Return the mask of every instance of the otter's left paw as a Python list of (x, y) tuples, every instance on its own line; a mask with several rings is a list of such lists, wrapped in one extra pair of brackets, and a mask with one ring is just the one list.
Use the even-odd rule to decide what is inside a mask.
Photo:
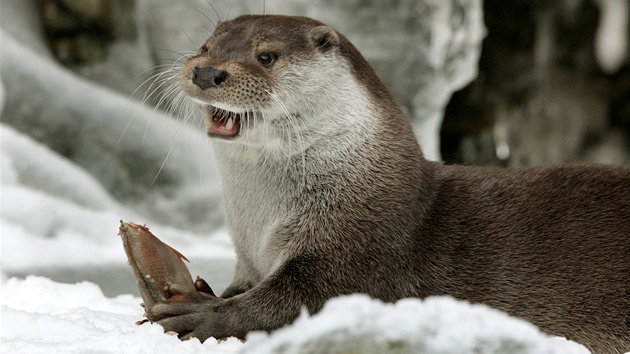
[(225, 300), (202, 291), (191, 291), (176, 284), (170, 284), (167, 289), (171, 296), (166, 300), (155, 304), (150, 308), (146, 309), (146, 317), (152, 322), (156, 322), (162, 326), (166, 332), (172, 331), (178, 333), (178, 337), (183, 340), (194, 337), (203, 342), (209, 337), (222, 338), (227, 337), (232, 335), (229, 330), (225, 316), (215, 311), (217, 307)]

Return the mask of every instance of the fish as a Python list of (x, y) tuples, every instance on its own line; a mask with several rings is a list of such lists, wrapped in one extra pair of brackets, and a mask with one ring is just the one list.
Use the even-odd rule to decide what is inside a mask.
[(136, 279), (139, 290), (144, 303), (143, 308), (148, 309), (156, 303), (169, 299), (171, 295), (168, 289), (170, 285), (176, 284), (190, 291), (202, 291), (215, 296), (208, 284), (198, 276), (194, 281), (184, 261), (190, 262), (185, 256), (153, 235), (147, 226), (121, 220), (118, 234), (122, 239), (124, 249)]

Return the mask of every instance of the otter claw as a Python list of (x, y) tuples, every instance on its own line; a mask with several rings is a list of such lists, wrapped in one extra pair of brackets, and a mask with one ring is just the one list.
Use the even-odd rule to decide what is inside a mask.
[(217, 296), (215, 294), (207, 282), (199, 276), (197, 276), (195, 282), (195, 286), (198, 291), (206, 293), (213, 296)]

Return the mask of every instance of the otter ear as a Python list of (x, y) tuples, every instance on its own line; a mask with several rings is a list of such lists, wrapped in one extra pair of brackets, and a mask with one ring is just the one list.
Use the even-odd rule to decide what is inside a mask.
[(340, 42), (338, 33), (333, 29), (327, 26), (319, 26), (311, 29), (308, 34), (309, 38), (315, 47), (321, 51), (325, 52), (334, 47), (339, 46)]

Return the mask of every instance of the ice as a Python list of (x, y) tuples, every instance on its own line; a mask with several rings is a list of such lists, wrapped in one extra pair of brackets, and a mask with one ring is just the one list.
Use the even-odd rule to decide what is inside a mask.
[(611, 74), (617, 72), (624, 63), (628, 55), (628, 48), (630, 41), (630, 0), (594, 0), (600, 7), (600, 15), (597, 32), (595, 38), (595, 54), (598, 64), (605, 73)]
[(481, 43), (486, 34), (483, 22), (483, 14), (480, 0), (460, 1), (447, 1), (433, 0), (426, 2), (431, 4), (428, 18), (430, 38), (427, 49), (427, 57), (429, 65), (429, 70), (422, 70), (417, 73), (419, 81), (424, 82), (425, 86), (419, 91), (413, 99), (414, 104), (412, 125), (422, 147), (425, 157), (432, 160), (440, 160), (440, 131), (445, 108), (454, 92), (461, 89), (476, 78), (479, 58), (481, 54)]

